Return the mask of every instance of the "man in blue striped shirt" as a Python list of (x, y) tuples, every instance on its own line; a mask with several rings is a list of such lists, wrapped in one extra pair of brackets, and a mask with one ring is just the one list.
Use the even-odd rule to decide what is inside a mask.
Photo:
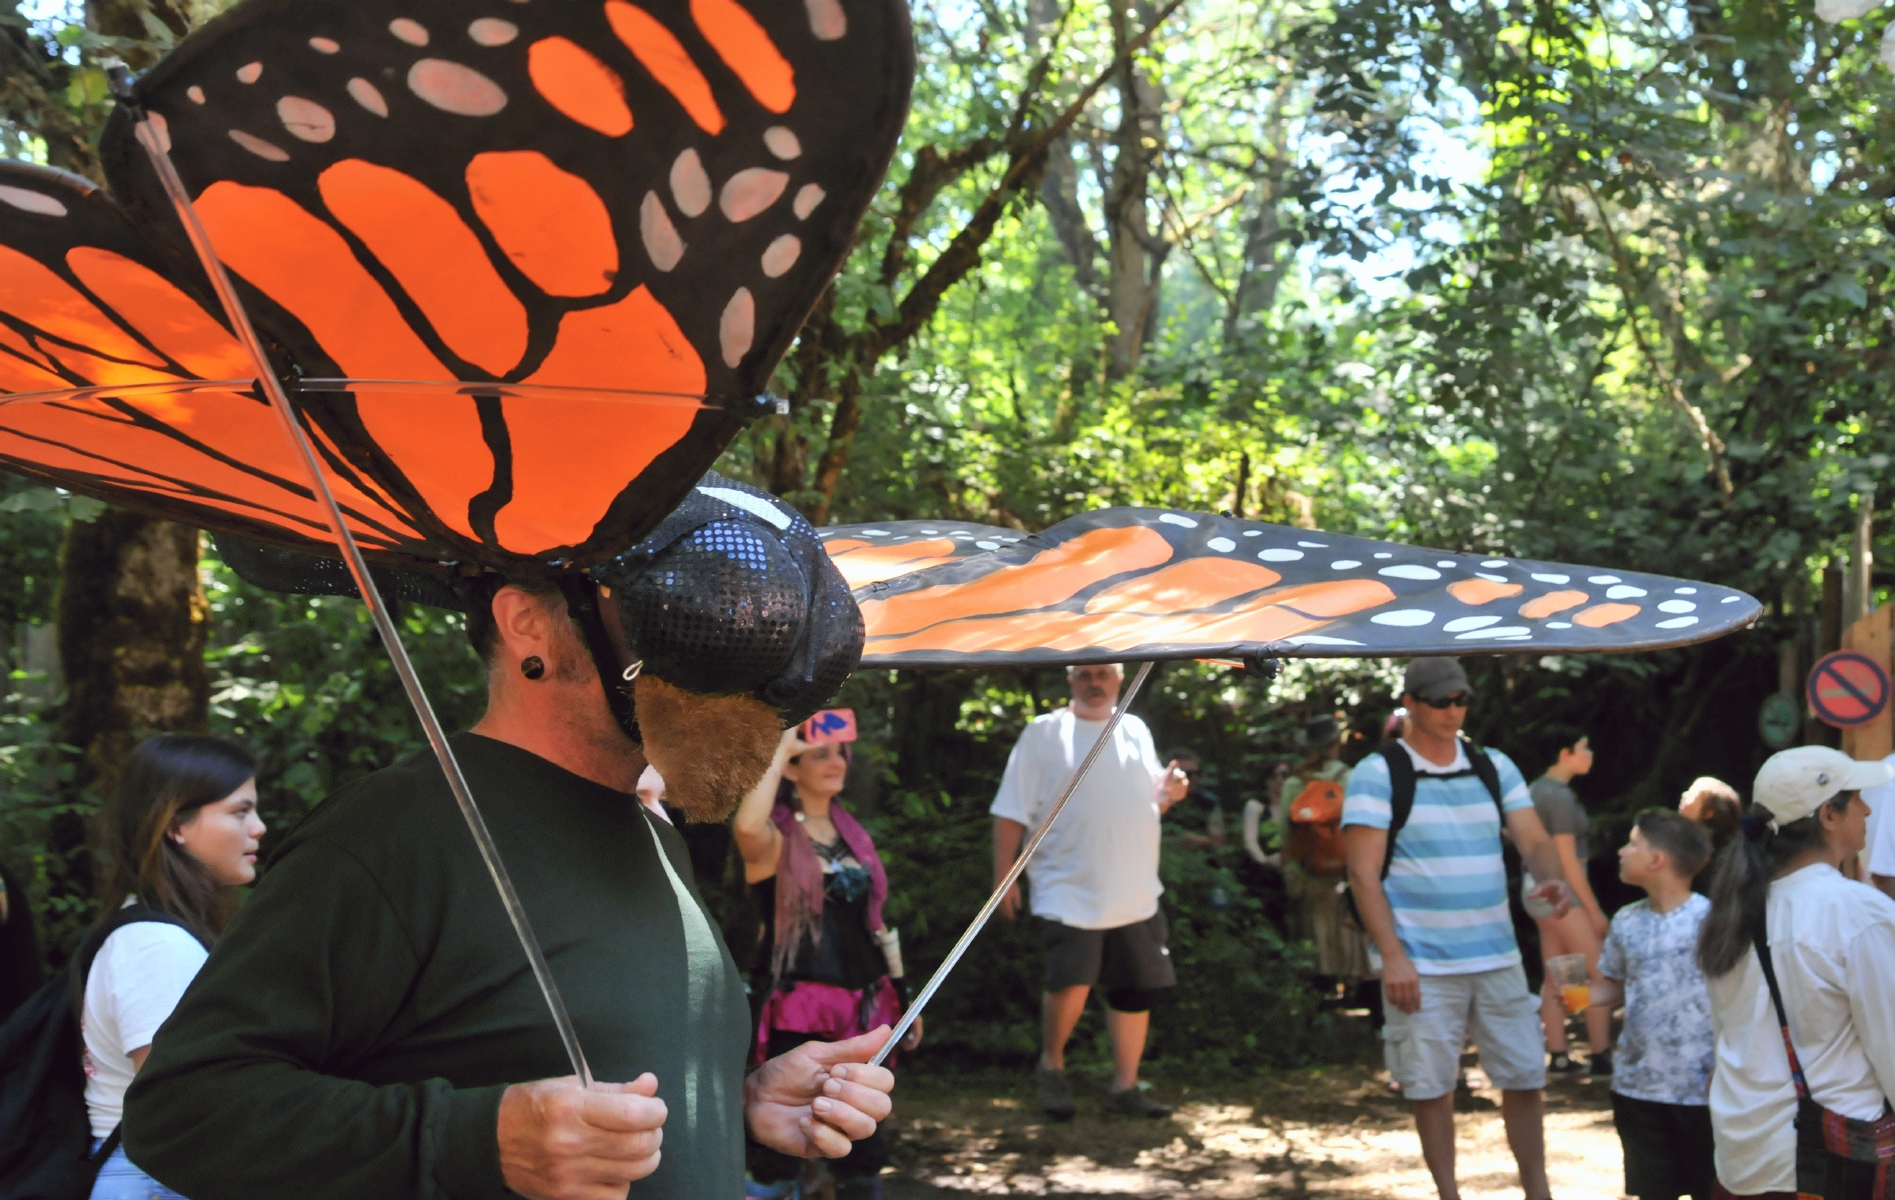
[(1387, 1066), (1413, 1107), (1425, 1159), (1443, 1200), (1457, 1200), (1452, 1095), (1460, 1073), (1460, 1053), (1471, 1032), (1489, 1080), (1503, 1090), (1502, 1113), (1527, 1200), (1548, 1200), (1542, 1127), (1545, 1069), (1538, 998), (1528, 991), (1509, 912), (1501, 839), (1502, 821), (1541, 886), (1537, 891), (1563, 912), (1572, 901), (1554, 845), (1537, 816), (1521, 771), (1499, 751), (1483, 751), (1498, 779), (1499, 802), (1478, 773), (1460, 734), (1472, 696), (1465, 675), (1455, 658), (1416, 658), (1406, 670), (1402, 701), (1409, 714), (1406, 733), (1391, 752), (1407, 756), (1415, 776), (1412, 808), (1389, 845), (1395, 794), (1389, 759), (1376, 753), (1354, 768), (1346, 788), (1342, 820), (1351, 889), (1381, 970), (1388, 1018), (1384, 1036)]

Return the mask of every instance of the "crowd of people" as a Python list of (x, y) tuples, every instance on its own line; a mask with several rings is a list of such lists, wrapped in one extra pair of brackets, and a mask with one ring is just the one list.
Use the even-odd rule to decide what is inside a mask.
[[(784, 731), (771, 767), (727, 817), (762, 932), (745, 978), (712, 929), (654, 771), (574, 732), (557, 683), (580, 672), (504, 671), (507, 661), (570, 663), (577, 657), (525, 594), (495, 610), (489, 716), (456, 746), (490, 808), (601, 1079), (590, 1088), (546, 1068), (559, 1060), (537, 992), (431, 763), (406, 763), (344, 790), (293, 833), (233, 926), (236, 895), (258, 875), (257, 761), (240, 745), (213, 737), (163, 734), (140, 745), (103, 820), (105, 914), (74, 958), (96, 1200), (329, 1193), (607, 1197), (642, 1179), (643, 1194), (796, 1197), (808, 1158), (828, 1157), (839, 1200), (876, 1200), (887, 1163), (888, 1069), (866, 1065), (908, 1003), (899, 937), (882, 919), (892, 882), (870, 834), (842, 803), (853, 747), (806, 724)], [(1470, 1041), (1500, 1106), (1527, 1200), (1548, 1200), (1542, 1109), (1549, 1075), (1609, 1079), (1627, 1194), (1646, 1199), (1886, 1200), (1895, 1152), (1895, 840), (1895, 767), (1812, 745), (1776, 753), (1753, 780), (1749, 807), (1721, 780), (1697, 779), (1674, 808), (1639, 812), (1617, 857), (1619, 879), (1645, 896), (1608, 916), (1588, 877), (1594, 831), (1572, 783), (1592, 770), (1593, 748), (1580, 736), (1531, 782), (1509, 756), (1462, 735), (1475, 694), (1455, 659), (1414, 659), (1379, 749), (1346, 764), (1347, 719), (1323, 715), (1304, 729), (1304, 750), (1242, 808), (1240, 854), (1279, 871), (1324, 983), (1368, 1006), (1440, 1197), (1456, 1200), (1454, 1097)], [(1066, 1044), (1096, 991), (1114, 1060), (1105, 1111), (1144, 1120), (1172, 1115), (1138, 1078), (1155, 1003), (1176, 983), (1158, 868), (1167, 820), (1185, 848), (1225, 853), (1224, 813), (1192, 751), (1160, 756), (1144, 722), (1115, 712), (1124, 680), (1117, 665), (1070, 667), (1070, 702), (1030, 722), (1013, 747), (991, 808), (996, 887), (1109, 726), (1112, 736), (998, 911), (1036, 924), (1045, 959), (1037, 1101), (1054, 1120), (1076, 1114)], [(1535, 995), (1516, 933), (1516, 902), (1536, 928), (1545, 979)], [(9, 884), (0, 923), (17, 924), (19, 897)], [(1584, 1026), (1584, 1064), (1569, 1041), (1569, 1018)]]

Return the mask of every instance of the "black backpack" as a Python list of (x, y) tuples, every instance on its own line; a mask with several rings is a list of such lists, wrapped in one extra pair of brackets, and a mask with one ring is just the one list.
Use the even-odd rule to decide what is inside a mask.
[(86, 982), (92, 964), (108, 936), (125, 926), (146, 921), (177, 925), (206, 941), (181, 920), (136, 903), (119, 909), (89, 931), (67, 968), (28, 999), (0, 1027), (0, 1200), (85, 1200), (101, 1167), (118, 1146), (120, 1135), (116, 1128), (94, 1155), (88, 1111), (84, 1095), (83, 1043), (79, 1023)]
[[(1379, 752), (1388, 764), (1391, 786), (1391, 817), (1380, 878), (1385, 881), (1389, 874), (1398, 835), (1412, 813), (1419, 777), (1411, 757), (1397, 741), (1380, 748)], [(1464, 739), (1462, 743), (1470, 765), (1467, 771), (1443, 774), (1429, 773), (1430, 778), (1448, 780), (1471, 774), (1479, 779), (1494, 801), (1500, 815), (1501, 841), (1506, 872), (1510, 910), (1519, 903), (1517, 893), (1521, 875), (1520, 858), (1510, 839), (1506, 837), (1506, 815), (1497, 769), (1488, 755), (1472, 742)], [(1344, 884), (1342, 899), (1344, 915), (1361, 927), (1353, 896)]]

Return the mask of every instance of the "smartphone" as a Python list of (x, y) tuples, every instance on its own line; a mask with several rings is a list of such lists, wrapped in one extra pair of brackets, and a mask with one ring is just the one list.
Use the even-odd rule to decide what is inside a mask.
[(803, 724), (801, 734), (804, 743), (810, 745), (854, 742), (857, 738), (857, 726), (854, 711), (849, 709), (831, 709), (816, 713)]

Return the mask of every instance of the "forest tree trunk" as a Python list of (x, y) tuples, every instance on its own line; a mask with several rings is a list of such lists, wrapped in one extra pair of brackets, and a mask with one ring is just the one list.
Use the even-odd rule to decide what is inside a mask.
[(208, 721), (209, 674), (204, 662), (209, 613), (198, 574), (199, 532), (192, 528), (109, 507), (94, 522), (73, 521), (66, 536), (58, 614), (60, 650), (68, 687), (57, 738), (66, 751), (71, 776), (62, 782), (62, 806), (49, 831), (54, 919), (62, 933), (72, 929), (74, 913), (89, 921), (95, 881), (87, 831), (88, 815), (116, 789), (128, 757), (140, 738), (154, 732), (206, 730)]

